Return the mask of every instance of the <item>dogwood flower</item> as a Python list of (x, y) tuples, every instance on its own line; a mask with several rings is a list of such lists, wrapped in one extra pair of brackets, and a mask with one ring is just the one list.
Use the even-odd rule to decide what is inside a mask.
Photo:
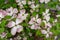
[(11, 16), (14, 14), (18, 13), (18, 12), (17, 8), (16, 8), (11, 7), (7, 9), (5, 10), (9, 13), (7, 14)]
[(26, 0), (22, 1), (22, 4), (25, 5), (26, 5)]
[(45, 4), (46, 3), (50, 2), (50, 0), (45, 0)]
[(46, 32), (46, 30), (41, 30), (41, 33), (46, 35), (46, 38), (48, 38), (50, 33), (52, 36), (52, 32), (49, 31), (49, 27)]
[(7, 25), (8, 28), (11, 28), (15, 26), (15, 22), (14, 21), (10, 21)]
[(16, 22), (16, 25), (23, 22), (23, 20), (17, 18), (15, 24)]
[(37, 9), (39, 7), (38, 3), (37, 5), (33, 4), (31, 4), (30, 9), (31, 7), (34, 11), (36, 7)]
[(41, 23), (41, 19), (37, 17), (39, 16), (37, 14), (36, 17), (32, 17), (30, 21), (29, 20), (29, 24), (33, 24), (37, 22), (39, 25)]
[(41, 22), (41, 19), (37, 17), (39, 16), (37, 14), (36, 17), (32, 17), (30, 21), (29, 20), (29, 24), (32, 26), (28, 26), (32, 29), (36, 29), (34, 30), (39, 29), (40, 29), (40, 26), (39, 26)]
[(43, 12), (44, 19), (48, 22), (50, 19), (50, 14), (47, 12), (49, 12), (49, 8), (48, 10), (47, 8), (45, 12)]
[[(15, 35), (17, 31), (19, 33), (23, 30), (23, 27), (21, 25), (19, 25), (19, 20), (17, 20), (15, 23), (14, 21), (9, 22), (7, 25), (8, 28), (13, 28), (11, 29), (11, 33), (12, 35)], [(17, 24), (16, 23), (17, 22)], [(17, 25), (17, 26), (16, 26)]]
[(47, 3), (51, 0), (39, 0), (40, 3), (44, 3), (43, 2)]
[(40, 3), (43, 3), (45, 1), (43, 0), (39, 0)]
[(9, 13), (1, 9), (0, 12), (0, 18), (3, 18)]
[(25, 0), (16, 0), (17, 3), (24, 1)]
[(24, 28), (20, 25), (18, 25), (14, 27), (11, 29), (11, 34), (14, 35), (16, 34), (16, 32), (20, 33), (23, 29)]
[(7, 33), (5, 32), (3, 32), (0, 36), (2, 38), (6, 37)]
[(17, 31), (17, 27), (13, 27), (11, 30), (11, 34), (14, 35), (15, 35)]
[(23, 9), (21, 10), (20, 11), (20, 12), (17, 17), (18, 18), (22, 20), (25, 20), (28, 14), (27, 12), (26, 14), (24, 9)]
[(31, 29), (36, 29), (34, 30), (39, 29), (40, 29), (39, 25), (37, 24), (32, 24), (34, 25), (30, 26)]
[(51, 22), (50, 24), (49, 22), (45, 24), (45, 27), (50, 28), (52, 27)]

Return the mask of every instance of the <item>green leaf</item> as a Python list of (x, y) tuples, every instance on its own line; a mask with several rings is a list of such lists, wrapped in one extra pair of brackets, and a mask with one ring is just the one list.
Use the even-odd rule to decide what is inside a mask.
[(4, 17), (6, 18), (4, 19), (10, 19), (12, 17), (8, 15)]
[(32, 15), (33, 16), (35, 17), (37, 14), (36, 12), (33, 12)]
[(23, 22), (21, 25), (25, 27), (28, 27), (28, 24)]
[(37, 30), (36, 33), (37, 36), (41, 37), (46, 36), (42, 34), (40, 30)]
[(43, 23), (42, 21), (40, 25), (42, 26), (40, 27), (42, 27), (46, 26), (45, 25), (44, 21)]
[(41, 36), (41, 34), (40, 30), (37, 30), (36, 33), (37, 36)]
[(0, 28), (0, 33), (3, 33), (5, 29), (4, 28)]
[(8, 32), (7, 35), (8, 38), (12, 36), (10, 32)]
[(51, 23), (55, 20), (51, 17), (50, 20)]
[(7, 20), (6, 22), (6, 20), (2, 20), (0, 25), (1, 27), (5, 27), (6, 25)]

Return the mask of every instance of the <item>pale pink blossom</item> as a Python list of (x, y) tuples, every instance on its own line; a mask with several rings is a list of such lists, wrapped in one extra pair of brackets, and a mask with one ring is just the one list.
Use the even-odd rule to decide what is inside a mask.
[(6, 37), (7, 33), (5, 32), (4, 32), (0, 35), (2, 39), (3, 38)]
[(38, 15), (37, 13), (36, 17), (32, 17), (30, 21), (29, 20), (29, 24), (33, 24), (37, 22), (39, 25), (41, 23), (41, 19), (37, 17), (39, 16)]
[(23, 32), (23, 27), (21, 25), (17, 25), (17, 31), (19, 34), (22, 30)]
[(53, 35), (51, 34), (53, 33), (48, 30), (41, 30), (41, 33), (46, 35), (46, 39), (47, 38), (51, 35)]
[(46, 3), (50, 2), (50, 0), (45, 0), (45, 4)]
[(22, 20), (25, 20), (28, 14), (18, 14), (18, 17), (16, 17)]
[(34, 17), (30, 19), (32, 20), (29, 21), (29, 24), (34, 24), (35, 22), (34, 23), (35, 19)]
[(42, 3), (45, 2), (46, 3), (50, 2), (50, 0), (39, 0), (41, 4)]
[(7, 25), (8, 28), (13, 28), (11, 27), (15, 26), (15, 22), (14, 21), (10, 21)]
[(18, 4), (20, 8), (21, 9), (25, 8), (24, 7), (20, 1)]
[(41, 30), (42, 35), (43, 34), (47, 34), (47, 31), (45, 30)]
[(21, 2), (19, 1), (21, 0), (16, 0), (17, 3)]
[(17, 31), (17, 27), (13, 27), (11, 30), (11, 34), (14, 35), (15, 35)]
[(5, 10), (9, 13), (7, 14), (11, 16), (14, 14), (18, 13), (18, 12), (17, 8), (16, 8), (11, 7), (7, 9)]
[(22, 30), (23, 32), (23, 27), (20, 25), (18, 25), (14, 27), (11, 29), (11, 34), (14, 35), (18, 32), (19, 34)]
[(49, 28), (53, 27), (52, 26), (51, 23), (48, 22), (48, 24), (47, 22), (45, 26)]
[(27, 40), (27, 37), (24, 37), (23, 40)]
[(41, 23), (41, 19), (39, 19), (41, 18), (37, 19), (37, 23), (40, 24)]
[(25, 20), (28, 15), (28, 13), (25, 13), (25, 10), (21, 10), (17, 17), (18, 18), (22, 20)]
[(17, 8), (14, 8), (13, 11), (13, 13), (18, 13), (18, 12)]
[(49, 9), (46, 9), (45, 13), (44, 11), (42, 15), (44, 16), (43, 19), (44, 19), (48, 22), (50, 20), (50, 16)]
[(19, 11), (21, 12), (19, 13), (24, 14), (26, 12), (25, 9), (23, 9)]
[(33, 24), (33, 25), (29, 27), (32, 29), (36, 29), (34, 30), (40, 29), (39, 25), (37, 24)]
[(22, 1), (22, 4), (25, 5), (26, 5), (26, 0)]
[(43, 3), (45, 1), (43, 0), (39, 0), (40, 3)]
[(34, 11), (36, 7), (35, 4), (31, 4), (30, 9), (31, 7)]
[(18, 24), (23, 22), (23, 20), (17, 18), (16, 21), (16, 25), (18, 25)]
[(46, 34), (46, 38), (50, 37), (49, 36), (49, 34)]
[(1, 9), (0, 12), (0, 17), (3, 18), (9, 13)]

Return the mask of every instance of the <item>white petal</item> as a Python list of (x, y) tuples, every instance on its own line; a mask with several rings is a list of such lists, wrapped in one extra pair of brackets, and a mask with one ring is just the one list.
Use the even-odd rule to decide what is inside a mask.
[(45, 3), (47, 3), (51, 0), (45, 0)]
[(22, 22), (23, 20), (20, 19), (16, 19), (16, 25)]
[(49, 36), (49, 34), (46, 34), (46, 38), (50, 37)]
[(23, 32), (23, 27), (21, 25), (17, 25), (17, 31), (19, 34), (22, 30)]
[(38, 13), (36, 16), (36, 20), (38, 17)]
[(3, 18), (4, 18), (4, 14), (3, 16), (2, 13), (0, 13), (0, 17)]
[(26, 1), (22, 1), (22, 4), (25, 5), (26, 3)]
[(15, 22), (13, 21), (12, 21), (8, 23), (7, 27), (10, 28), (14, 26), (15, 26)]
[(47, 34), (47, 31), (45, 30), (41, 30), (42, 34)]
[(37, 19), (37, 23), (40, 24), (41, 23), (41, 19)]
[(25, 13), (25, 9), (21, 9), (23, 10), (20, 10), (20, 13), (24, 14)]
[(17, 31), (17, 27), (13, 27), (11, 30), (11, 34), (14, 35), (15, 35)]
[(18, 13), (18, 12), (17, 8), (14, 8), (13, 11), (13, 13)]
[(39, 0), (41, 4), (42, 2), (43, 4), (44, 0)]
[(46, 13), (50, 12), (49, 11), (49, 9), (46, 9)]

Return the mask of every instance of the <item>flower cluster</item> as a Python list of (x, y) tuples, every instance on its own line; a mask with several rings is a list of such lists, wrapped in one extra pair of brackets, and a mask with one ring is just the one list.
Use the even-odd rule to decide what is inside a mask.
[[(59, 10), (56, 12), (55, 8), (53, 11), (53, 8), (49, 8), (52, 7), (50, 6), (54, 4), (51, 3), (50, 5), (51, 0), (16, 0), (13, 2), (17, 4), (14, 6), (18, 6), (16, 7), (12, 7), (12, 6), (8, 8), (4, 9), (0, 9), (0, 32), (1, 30), (0, 35), (1, 39), (4, 39), (2, 38), (9, 40), (36, 40), (34, 39), (39, 40), (43, 40), (41, 39), (46, 40), (50, 40), (48, 39), (53, 40), (54, 40), (58, 37), (56, 36), (59, 35), (60, 31), (59, 32), (60, 28), (60, 26), (59, 28), (60, 24), (59, 22), (60, 22), (59, 16), (60, 18)], [(58, 5), (54, 5), (54, 7), (56, 6)], [(56, 33), (55, 31), (56, 29)]]

